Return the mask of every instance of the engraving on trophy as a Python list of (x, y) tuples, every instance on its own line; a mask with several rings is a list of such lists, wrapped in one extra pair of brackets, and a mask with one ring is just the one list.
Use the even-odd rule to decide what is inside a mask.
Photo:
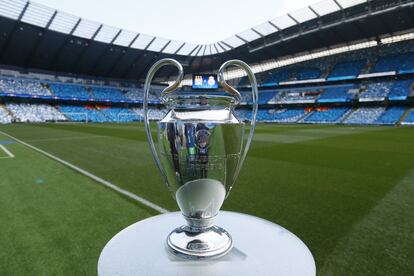
[[(216, 257), (226, 254), (232, 247), (233, 242), (229, 233), (220, 227), (214, 225), (213, 221), (230, 191), (239, 173), (252, 139), (257, 111), (257, 84), (253, 73), (248, 65), (240, 61), (228, 61), (219, 70), (219, 82), (229, 95), (180, 95), (171, 93), (179, 86), (183, 76), (182, 66), (176, 61), (171, 59), (163, 59), (152, 66), (148, 74), (145, 85), (144, 104), (145, 126), (151, 149), (157, 165), (164, 179), (188, 224), (180, 227), (171, 232), (167, 239), (168, 246), (174, 253), (187, 258), (199, 258)], [(163, 103), (170, 109), (164, 118), (157, 123), (158, 148), (153, 142), (148, 115), (148, 100), (149, 86), (156, 71), (164, 65), (175, 65), (179, 71), (179, 75), (176, 81), (164, 90), (161, 96)], [(252, 118), (249, 135), (245, 143), (245, 124), (237, 118), (234, 112), (234, 107), (240, 102), (240, 93), (224, 81), (224, 70), (231, 65), (238, 66), (247, 72), (251, 82), (253, 95)]]

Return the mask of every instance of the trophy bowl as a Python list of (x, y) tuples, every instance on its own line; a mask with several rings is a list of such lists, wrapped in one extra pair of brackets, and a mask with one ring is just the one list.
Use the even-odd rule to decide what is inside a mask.
[[(219, 70), (218, 81), (227, 94), (210, 94), (171, 93), (180, 86), (184, 73), (181, 64), (172, 59), (161, 59), (150, 68), (145, 82), (144, 107), (145, 127), (152, 153), (166, 185), (170, 190), (188, 224), (173, 230), (167, 238), (167, 244), (174, 254), (187, 258), (209, 258), (222, 256), (231, 250), (233, 243), (231, 236), (226, 230), (214, 224), (214, 220), (233, 186), (236, 180), (247, 153), (253, 136), (257, 110), (257, 86), (255, 76), (247, 64), (238, 60), (232, 60), (223, 64)], [(156, 147), (153, 140), (148, 113), (148, 98), (151, 82), (156, 72), (162, 67), (167, 65), (174, 65), (178, 70), (178, 76), (175, 82), (163, 90), (161, 94), (161, 100), (168, 110), (164, 118), (157, 122), (157, 130), (158, 142)], [(245, 123), (238, 119), (234, 111), (235, 107), (239, 104), (241, 97), (239, 92), (224, 81), (224, 72), (228, 66), (236, 66), (246, 71), (252, 86), (252, 117), (249, 136), (245, 140)]]

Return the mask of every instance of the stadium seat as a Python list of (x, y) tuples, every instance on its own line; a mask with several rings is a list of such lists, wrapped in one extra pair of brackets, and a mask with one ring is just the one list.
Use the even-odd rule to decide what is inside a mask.
[(0, 105), (0, 124), (7, 124), (12, 122), (12, 118), (10, 114), (6, 111), (4, 107)]
[(49, 85), (51, 89), (55, 95), (64, 98), (71, 98), (88, 99), (92, 98), (92, 97), (83, 85), (75, 84), (57, 83), (53, 83)]
[(61, 121), (65, 121), (67, 120), (64, 115), (59, 112), (55, 107), (49, 105), (41, 104), (29, 104), (23, 103), (19, 104), (11, 103), (6, 104), (6, 108), (12, 113), (14, 118), (19, 122), (34, 122)]
[(328, 79), (336, 79), (353, 78), (357, 77), (362, 71), (366, 65), (367, 61), (365, 60), (356, 60), (352, 61), (342, 62), (335, 64), (335, 65), (332, 70), (328, 77)]
[(46, 88), (38, 81), (32, 80), (28, 80), (21, 78), (9, 78), (5, 79), (0, 79), (0, 93), (15, 94), (35, 95), (39, 96), (43, 95), (48, 96), (46, 95), (51, 95), (50, 91)]
[(308, 116), (304, 118), (303, 122), (308, 123), (338, 123), (350, 109), (346, 107), (340, 107), (338, 108), (324, 108), (318, 109), (314, 111)]
[(113, 87), (105, 87), (95, 86), (91, 86), (91, 93), (93, 98), (101, 100), (125, 100), (126, 98), (120, 89)]
[(360, 107), (355, 110), (345, 119), (343, 123), (346, 124), (372, 124), (382, 115), (385, 110), (385, 107)]
[(386, 111), (374, 122), (378, 124), (392, 125), (398, 123), (401, 118), (407, 109), (406, 107), (394, 106), (395, 107), (390, 107), (386, 109)]

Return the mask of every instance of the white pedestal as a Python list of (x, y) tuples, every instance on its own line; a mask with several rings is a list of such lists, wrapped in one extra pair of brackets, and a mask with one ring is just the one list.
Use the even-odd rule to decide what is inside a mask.
[(149, 218), (136, 223), (124, 229), (109, 241), (101, 253), (98, 264), (98, 276), (169, 275), (223, 275), (227, 276), (236, 275), (261, 275), (312, 276), (316, 275), (315, 263), (311, 253), (304, 243), (292, 233), (278, 225), (253, 216), (232, 212), (221, 211), (215, 222), (229, 232), (233, 238), (234, 247), (228, 254), (220, 258), (212, 260), (186, 260), (171, 254), (166, 245), (167, 235), (175, 228), (186, 223), (180, 212), (175, 212)]

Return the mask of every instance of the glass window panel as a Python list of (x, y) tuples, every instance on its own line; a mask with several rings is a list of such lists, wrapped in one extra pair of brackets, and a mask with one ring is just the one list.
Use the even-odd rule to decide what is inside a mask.
[(0, 15), (13, 19), (18, 19), (27, 2), (26, 0), (3, 0), (1, 1), (0, 2)]
[(260, 38), (260, 35), (259, 35), (252, 30), (250, 29), (248, 30), (247, 30), (243, 32), (238, 34), (239, 36), (248, 41), (249, 41), (249, 42), (257, 39)]
[(218, 51), (218, 53), (221, 53), (225, 51), (221, 48), (223, 47), (220, 47), (219, 43), (215, 43), (215, 45)]
[(101, 25), (98, 23), (93, 21), (82, 19), (80, 23), (77, 27), (73, 35), (89, 39), (93, 36), (99, 27)]
[(167, 47), (163, 50), (163, 53), (173, 54), (174, 53), (181, 47), (182, 44), (183, 46), (183, 42), (179, 41), (171, 41)]
[(201, 48), (200, 52), (199, 50), (197, 50), (191, 55), (202, 56), (204, 55), (204, 50), (205, 52), (206, 45), (202, 45)]
[(278, 31), (275, 27), (270, 24), (270, 23), (267, 22), (265, 23), (254, 27), (254, 29), (260, 33), (265, 36), (267, 35)]
[(284, 15), (274, 19), (274, 20), (270, 21), (279, 28), (282, 29), (284, 29), (290, 27), (296, 24), (296, 22), (291, 19), (288, 15)]
[(213, 48), (212, 44), (211, 44), (207, 45), (207, 46), (206, 50), (205, 55), (211, 55), (212, 53), (212, 51), (214, 47)]
[(117, 34), (118, 33), (120, 29), (118, 28), (104, 25), (100, 30), (96, 36), (94, 40), (99, 41), (106, 43), (110, 43)]
[(211, 44), (211, 54), (217, 54), (218, 52), (216, 48), (217, 46), (215, 44)]
[(365, 3), (368, 1), (366, 0), (337, 0), (340, 5), (345, 9), (346, 8), (360, 4)]
[(195, 56), (200, 54), (201, 52), (202, 54), (203, 49), (203, 45), (198, 45), (196, 49), (191, 53), (191, 56)]
[(114, 42), (115, 45), (124, 46), (129, 46), (129, 45), (135, 37), (136, 37), (137, 33), (132, 33), (134, 32), (128, 31), (122, 30), (122, 31), (119, 36), (118, 36)]
[(235, 36), (233, 36), (228, 38), (224, 40), (223, 41), (223, 42), (233, 47), (234, 48), (235, 48), (245, 43), (243, 42), (245, 41), (243, 41)]
[(303, 8), (290, 13), (291, 16), (301, 23), (312, 19), (316, 18), (316, 15), (307, 7), (305, 8)]
[(340, 10), (340, 9), (336, 3), (332, 0), (325, 0), (311, 5), (312, 8), (321, 16), (334, 12)]
[(45, 6), (37, 4), (37, 3), (30, 2), (30, 3), (23, 16), (22, 21), (31, 24), (42, 27), (46, 27), (47, 24), (53, 15), (54, 11), (54, 10)]
[(140, 49), (145, 49), (149, 43), (153, 40), (154, 37), (152, 36), (147, 35), (143, 34), (140, 34), (140, 35), (137, 39), (133, 44), (131, 47), (133, 48)]
[(156, 38), (153, 42), (149, 47), (148, 50), (153, 51), (160, 51), (169, 41), (168, 39), (160, 38)]
[(58, 12), (51, 24), (51, 25), (49, 29), (67, 34), (70, 33), (73, 28), (79, 19), (78, 17), (64, 13), (60, 12)]
[(198, 45), (190, 43), (186, 43), (180, 50), (177, 54), (182, 55), (187, 55)]
[(218, 42), (218, 44), (222, 46), (225, 50), (226, 51), (227, 51), (231, 50), (231, 48), (227, 46), (221, 42), (222, 43)]

